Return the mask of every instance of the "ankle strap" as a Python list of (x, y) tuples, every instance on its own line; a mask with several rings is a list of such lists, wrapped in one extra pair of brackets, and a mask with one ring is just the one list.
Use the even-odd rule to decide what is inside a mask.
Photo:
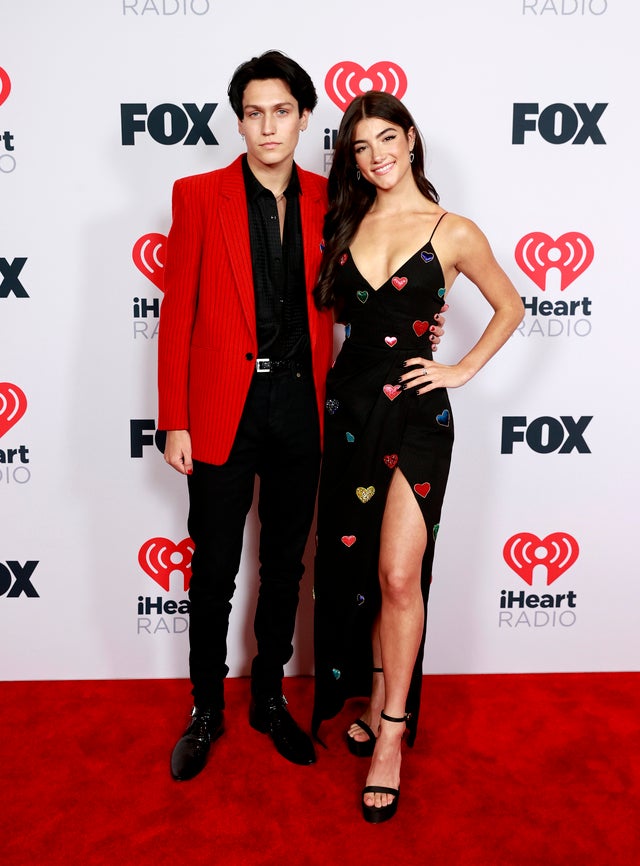
[(407, 721), (411, 716), (410, 712), (405, 714), (401, 717), (392, 717), (388, 715), (383, 711), (381, 711), (381, 718), (387, 721), (397, 723), (402, 723)]

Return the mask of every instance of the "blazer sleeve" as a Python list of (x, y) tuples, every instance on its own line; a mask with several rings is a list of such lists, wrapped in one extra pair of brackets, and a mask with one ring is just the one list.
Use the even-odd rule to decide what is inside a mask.
[(172, 225), (168, 236), (164, 269), (164, 294), (160, 315), (158, 351), (159, 430), (189, 429), (188, 395), (190, 346), (198, 302), (199, 278), (203, 244), (204, 220), (199, 185), (192, 183), (192, 178), (184, 178), (174, 183), (172, 201)]

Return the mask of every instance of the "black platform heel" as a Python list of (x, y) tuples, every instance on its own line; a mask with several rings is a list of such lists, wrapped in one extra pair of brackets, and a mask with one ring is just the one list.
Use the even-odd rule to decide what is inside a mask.
[[(362, 719), (358, 718), (352, 723), (357, 725), (364, 731), (368, 738), (367, 740), (359, 741), (355, 739), (347, 733), (345, 733), (348, 748), (351, 753), (358, 757), (372, 757), (377, 737), (373, 731)], [(382, 673), (384, 670), (380, 667), (373, 667), (373, 673)]]
[[(363, 816), (366, 821), (370, 823), (381, 823), (392, 818), (396, 814), (399, 798), (399, 789), (382, 786), (365, 786), (362, 792), (362, 806)], [(364, 795), (368, 793), (384, 793), (393, 795), (394, 799), (390, 804), (381, 807), (369, 806), (364, 803)], [(395, 723), (406, 723), (411, 714), (406, 714), (401, 717), (392, 717), (381, 711), (381, 718), (387, 721)]]

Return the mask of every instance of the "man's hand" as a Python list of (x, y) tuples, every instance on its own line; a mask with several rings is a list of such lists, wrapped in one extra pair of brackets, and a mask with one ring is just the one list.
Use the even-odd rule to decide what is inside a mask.
[(188, 430), (175, 430), (167, 432), (164, 456), (165, 461), (181, 474), (191, 475), (193, 470), (191, 442), (190, 434)]

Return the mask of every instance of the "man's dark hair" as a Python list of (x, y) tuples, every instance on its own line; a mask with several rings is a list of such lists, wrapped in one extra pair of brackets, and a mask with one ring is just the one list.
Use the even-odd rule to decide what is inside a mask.
[(286, 83), (298, 104), (300, 116), (305, 109), (313, 111), (317, 103), (317, 93), (309, 75), (299, 64), (279, 51), (271, 50), (240, 65), (235, 71), (228, 87), (228, 95), (233, 110), (239, 119), (243, 120), (243, 111), (242, 102), (245, 89), (252, 80), (280, 79)]

